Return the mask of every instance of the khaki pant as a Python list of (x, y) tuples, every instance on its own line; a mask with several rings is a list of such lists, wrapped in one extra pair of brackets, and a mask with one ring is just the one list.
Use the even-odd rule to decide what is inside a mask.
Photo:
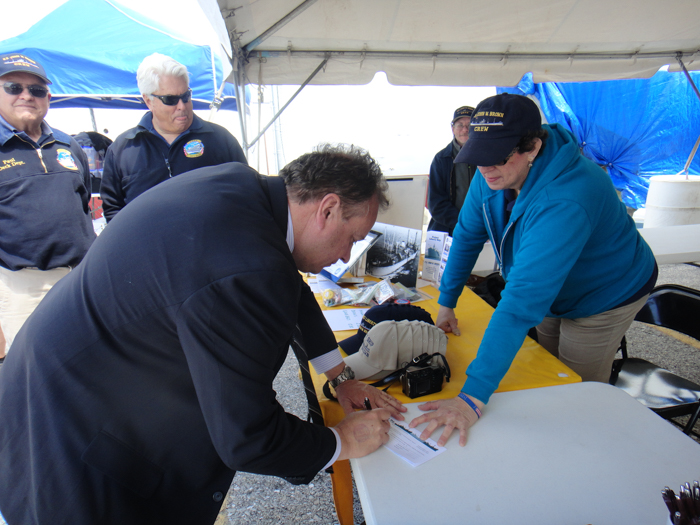
[(70, 268), (64, 267), (43, 271), (32, 268), (27, 268), (13, 272), (0, 266), (0, 324), (6, 343), (4, 348), (0, 347), (0, 357), (4, 356), (9, 350), (16, 335), (26, 320), (53, 285), (70, 271)]
[(568, 319), (546, 317), (537, 329), (539, 343), (552, 354), (582, 377), (583, 381), (597, 381), (607, 383), (610, 379), (612, 364), (622, 338), (630, 326), (636, 315), (646, 302), (648, 294), (633, 303), (586, 318)]

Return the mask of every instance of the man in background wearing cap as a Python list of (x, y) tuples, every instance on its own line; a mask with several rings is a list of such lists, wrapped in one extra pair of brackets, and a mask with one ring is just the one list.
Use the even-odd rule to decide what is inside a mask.
[(69, 135), (50, 127), (44, 120), (49, 108), (51, 95), (48, 88), (49, 80), (42, 66), (27, 56), (17, 53), (0, 55), (0, 184), (3, 188), (0, 203), (0, 362), (4, 358), (21, 326), (50, 288), (81, 261), (95, 237), (88, 206), (90, 195), (90, 175), (88, 161), (80, 146)]
[(163, 54), (153, 53), (142, 61), (137, 71), (138, 87), (149, 110), (142, 118), (137, 126), (122, 133), (109, 148), (105, 159), (100, 192), (103, 203), (104, 216), (108, 222), (124, 207), (145, 191), (170, 178), (193, 169), (230, 162), (248, 163), (237, 140), (222, 126), (202, 120), (194, 113), (188, 72), (186, 66)]
[[(266, 177), (237, 162), (193, 170), (158, 185), (125, 208), (96, 241), (81, 264), (47, 295), (15, 340), (16, 349), (0, 370), (0, 511), (10, 524), (133, 525), (192, 525), (213, 523), (237, 470), (282, 477), (295, 484), (307, 483), (334, 461), (368, 455), (388, 440), (389, 417), (407, 409), (385, 392), (353, 380), (316, 299), (299, 271), (317, 273), (339, 259), (348, 260), (354, 242), (365, 238), (387, 200), (387, 185), (377, 164), (366, 151), (352, 146), (327, 146), (289, 163), (278, 176)], [(303, 349), (316, 370), (332, 382), (341, 405), (349, 413), (369, 399), (373, 410), (351, 413), (332, 429), (304, 421), (283, 411), (272, 384), (287, 355), (291, 339), (297, 331), (303, 338)]]
[(431, 220), (428, 227), (429, 231), (444, 231), (451, 235), (455, 226), (470, 185), (476, 171), (476, 166), (468, 164), (454, 164), (454, 159), (468, 139), (471, 116), (474, 108), (469, 106), (462, 106), (455, 111), (451, 125), (453, 139), (447, 147), (436, 154), (431, 164), (430, 171), (428, 197), (428, 206), (431, 216)]

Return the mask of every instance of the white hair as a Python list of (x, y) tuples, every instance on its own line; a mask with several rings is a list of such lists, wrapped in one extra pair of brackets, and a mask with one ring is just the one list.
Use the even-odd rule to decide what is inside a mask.
[(160, 86), (160, 81), (162, 76), (172, 76), (185, 79), (189, 87), (189, 75), (187, 67), (168, 56), (158, 53), (153, 53), (145, 58), (138, 67), (137, 74), (137, 83), (141, 94), (149, 97), (154, 92), (159, 90)]

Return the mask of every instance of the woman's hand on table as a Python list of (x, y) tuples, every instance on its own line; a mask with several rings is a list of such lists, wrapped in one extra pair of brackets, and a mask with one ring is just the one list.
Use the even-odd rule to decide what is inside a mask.
[[(428, 424), (419, 437), (425, 440), (431, 436), (439, 427), (444, 426), (444, 430), (437, 442), (439, 446), (444, 446), (453, 431), (458, 430), (460, 435), (459, 440), (459, 446), (466, 446), (468, 430), (479, 418), (474, 410), (464, 401), (458, 397), (428, 402), (418, 406), (421, 411), (432, 411), (415, 418), (410, 422), (409, 427), (413, 428), (427, 422)], [(485, 404), (469, 395), (472, 401), (482, 410)]]
[(395, 419), (400, 420), (405, 419), (401, 412), (407, 411), (403, 404), (390, 395), (383, 391), (360, 381), (354, 380), (342, 382), (335, 390), (338, 401), (346, 414), (350, 414), (357, 409), (365, 409), (364, 399), (369, 399), (372, 408), (387, 408)]
[(461, 333), (458, 327), (458, 321), (455, 316), (454, 309), (443, 306), (440, 306), (437, 317), (436, 326), (447, 333), (453, 333), (458, 336), (462, 334)]

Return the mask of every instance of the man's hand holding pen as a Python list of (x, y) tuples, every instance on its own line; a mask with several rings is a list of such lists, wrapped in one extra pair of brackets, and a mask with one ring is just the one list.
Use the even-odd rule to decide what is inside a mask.
[(357, 458), (362, 457), (374, 451), (389, 440), (388, 432), (390, 428), (389, 419), (392, 415), (387, 408), (377, 408), (372, 410), (364, 410), (349, 414), (339, 423), (334, 428), (341, 438), (341, 450), (338, 460)]
[[(344, 419), (334, 427), (341, 439), (341, 451), (337, 460), (356, 458), (362, 457), (374, 451), (389, 440), (389, 418), (393, 417), (399, 420), (405, 419), (401, 412), (408, 411), (400, 402), (385, 392), (355, 379), (344, 381), (335, 388), (335, 394), (346, 415)], [(357, 413), (357, 409), (365, 409)]]

